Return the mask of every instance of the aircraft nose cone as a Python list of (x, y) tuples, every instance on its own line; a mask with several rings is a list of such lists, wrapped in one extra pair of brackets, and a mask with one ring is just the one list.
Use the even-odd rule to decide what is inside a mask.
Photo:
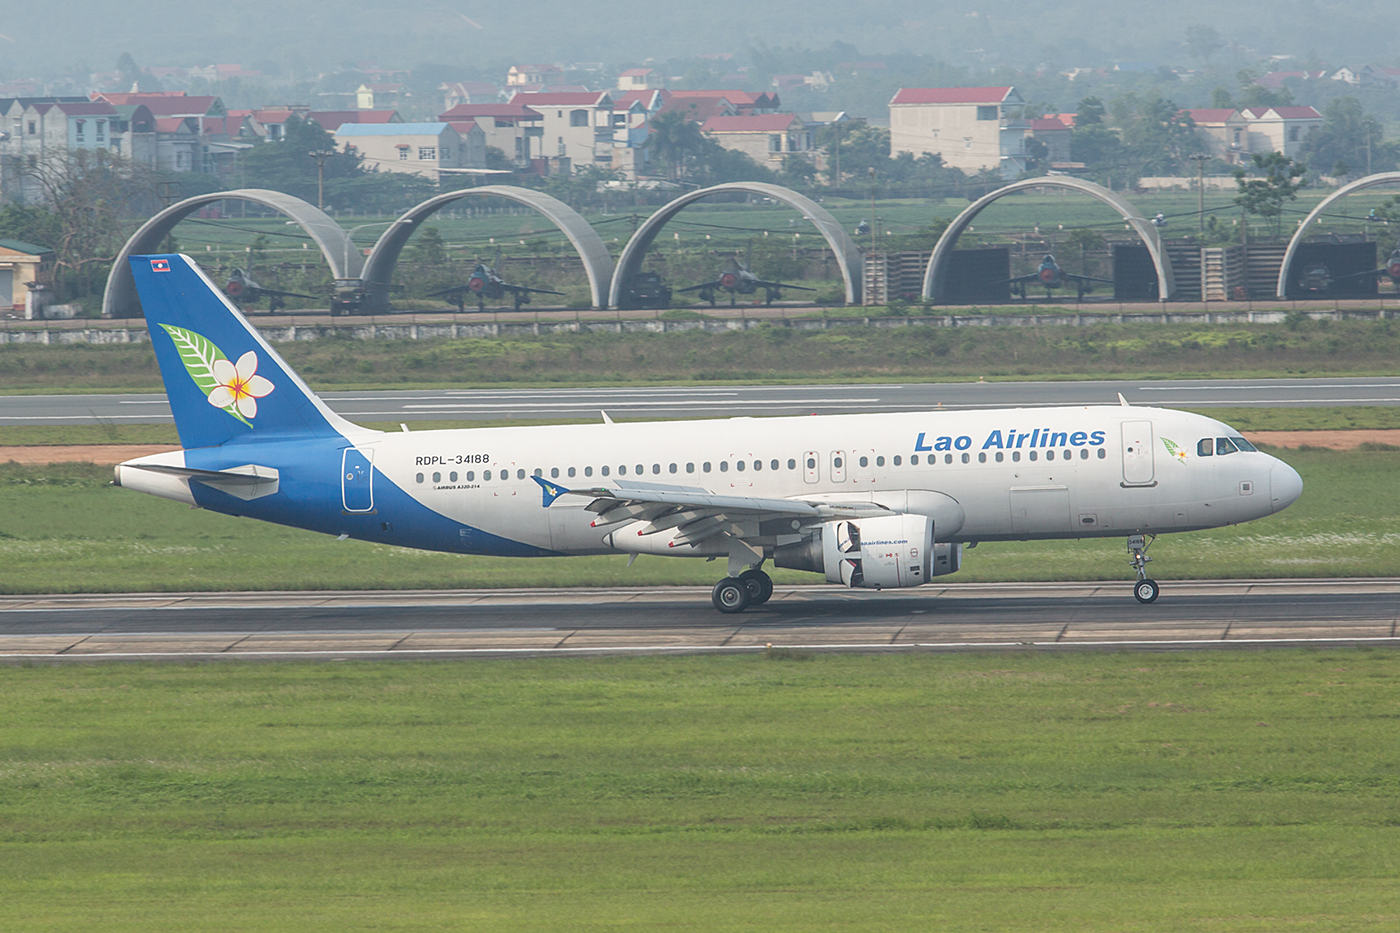
[(1283, 462), (1276, 462), (1270, 473), (1270, 482), (1272, 511), (1278, 512), (1292, 504), (1299, 498), (1303, 489), (1302, 479), (1295, 469)]

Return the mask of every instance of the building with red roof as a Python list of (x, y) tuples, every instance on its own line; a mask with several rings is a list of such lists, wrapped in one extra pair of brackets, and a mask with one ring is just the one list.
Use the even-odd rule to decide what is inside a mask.
[(531, 142), (543, 139), (544, 116), (541, 112), (516, 100), (509, 103), (475, 104), (458, 104), (438, 116), (438, 120), (454, 124), (461, 122), (473, 122), (483, 132), (484, 146), (498, 148), (519, 170), (529, 167), (533, 158), (542, 155), (542, 142)]
[(607, 167), (612, 165), (613, 129), (613, 102), (610, 92), (595, 92), (563, 93), (518, 93), (511, 98), (512, 104), (524, 104), (542, 115), (542, 156), (568, 158), (574, 168), (592, 165)]
[(722, 116), (711, 117), (701, 128), (703, 133), (724, 148), (745, 153), (758, 164), (776, 167), (787, 155), (800, 154), (808, 158), (816, 156), (812, 144), (812, 134), (795, 113)]
[(1240, 111), (1248, 126), (1249, 148), (1251, 152), (1266, 152), (1277, 151), (1292, 159), (1296, 158), (1307, 135), (1322, 127), (1324, 121), (1323, 116), (1311, 106), (1248, 107)]
[(1025, 137), (1030, 128), (1024, 112), (1025, 102), (1012, 86), (966, 88), (902, 88), (890, 102), (891, 155), (908, 152), (916, 157), (926, 154), (939, 154), (946, 164), (971, 174), (982, 170), (995, 170), (1008, 180), (1016, 177), (1026, 169)]
[(665, 88), (665, 78), (654, 68), (635, 68), (625, 70), (620, 73), (617, 80), (617, 91), (634, 91), (657, 90)]
[(697, 90), (670, 91), (673, 99), (707, 98), (721, 98), (730, 102), (738, 113), (776, 113), (780, 107), (780, 99), (778, 93), (756, 92), (730, 89), (722, 90)]

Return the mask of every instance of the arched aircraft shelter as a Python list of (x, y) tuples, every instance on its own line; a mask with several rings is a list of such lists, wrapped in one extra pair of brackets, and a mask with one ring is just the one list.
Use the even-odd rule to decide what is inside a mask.
[(844, 281), (847, 304), (859, 304), (861, 299), (861, 257), (857, 246), (832, 215), (814, 201), (794, 191), (777, 185), (755, 182), (738, 182), (718, 185), (690, 192), (668, 203), (646, 220), (631, 237), (622, 252), (613, 274), (608, 300), (608, 306), (620, 309), (632, 278), (639, 272), (647, 249), (665, 224), (683, 209), (694, 202), (718, 193), (735, 192), (753, 194), (774, 199), (799, 211), (815, 225), (833, 252)]
[(1045, 176), (1015, 182), (989, 193), (972, 204), (955, 219), (938, 241), (926, 269), (922, 291), (924, 299), (942, 300), (947, 266), (961, 234), (984, 209), (1001, 198), (1013, 193), (1034, 188), (1061, 188), (1086, 194), (1113, 208), (1138, 234), (1147, 248), (1157, 274), (1159, 296), (1164, 300), (1172, 298), (1176, 290), (1170, 261), (1163, 249), (1158, 229), (1142, 216), (1128, 201), (1109, 189), (1081, 179), (1059, 176)]
[(1386, 172), (1367, 176), (1345, 185), (1326, 197), (1310, 212), (1289, 241), (1280, 269), (1276, 292), (1278, 298), (1288, 298), (1288, 285), (1291, 268), (1310, 225), (1316, 220), (1334, 203), (1359, 190), (1391, 184), (1400, 184), (1400, 172)]
[(563, 232), (580, 256), (589, 280), (594, 308), (606, 307), (606, 289), (613, 272), (612, 258), (602, 240), (585, 219), (565, 203), (547, 194), (532, 189), (510, 186), (490, 185), (446, 193), (420, 203), (398, 218), (379, 238), (365, 262), (362, 274), (369, 312), (378, 311), (387, 305), (388, 291), (399, 255), (413, 233), (423, 220), (450, 203), (467, 198), (497, 197), (515, 202), (537, 211)]
[(142, 316), (142, 312), (128, 261), (129, 256), (155, 251), (180, 221), (203, 206), (226, 200), (246, 200), (274, 209), (290, 218), (307, 232), (320, 249), (337, 280), (359, 278), (363, 258), (353, 247), (344, 229), (321, 210), (296, 197), (275, 191), (260, 189), (240, 189), (191, 197), (165, 208), (150, 219), (128, 240), (117, 256), (104, 291), (103, 312), (105, 317), (130, 318)]

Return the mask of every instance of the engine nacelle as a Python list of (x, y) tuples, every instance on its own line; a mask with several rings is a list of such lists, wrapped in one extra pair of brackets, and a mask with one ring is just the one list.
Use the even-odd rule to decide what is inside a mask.
[(958, 544), (934, 544), (934, 522), (925, 515), (902, 514), (861, 520), (828, 522), (813, 536), (795, 544), (779, 547), (773, 557), (776, 566), (824, 573), (828, 581), (848, 586), (879, 589), (919, 586), (935, 576), (954, 572), (960, 568), (962, 546)]

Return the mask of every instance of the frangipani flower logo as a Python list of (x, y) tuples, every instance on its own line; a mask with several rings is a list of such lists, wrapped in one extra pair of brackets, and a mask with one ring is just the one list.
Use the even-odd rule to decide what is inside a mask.
[(223, 352), (205, 337), (193, 331), (162, 323), (162, 328), (169, 334), (192, 380), (205, 394), (210, 404), (224, 411), (251, 427), (257, 412), (257, 400), (271, 393), (275, 387), (271, 381), (256, 374), (258, 360), (255, 351), (245, 352), (236, 363), (229, 361)]
[(1169, 454), (1180, 462), (1185, 463), (1187, 459), (1187, 453), (1186, 449), (1180, 446), (1173, 441), (1163, 437), (1162, 440)]

